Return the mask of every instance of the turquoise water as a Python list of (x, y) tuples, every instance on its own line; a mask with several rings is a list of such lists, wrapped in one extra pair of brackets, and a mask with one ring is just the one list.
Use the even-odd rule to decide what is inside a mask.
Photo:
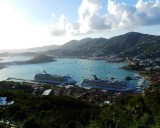
[(114, 77), (119, 80), (124, 80), (125, 77), (134, 73), (134, 72), (121, 69), (119, 68), (125, 65), (124, 63), (105, 63), (105, 61), (88, 60), (82, 59), (56, 59), (58, 60), (53, 62), (47, 63), (39, 64), (19, 65), (11, 66), (7, 68), (0, 70), (0, 80), (4, 80), (8, 77), (20, 78), (24, 79), (33, 80), (34, 74), (40, 72), (41, 72), (44, 70), (50, 73), (57, 75), (68, 75), (70, 76), (77, 81), (77, 83), (79, 86), (81, 82), (84, 78), (91, 79), (93, 74), (96, 74), (98, 78), (104, 79), (106, 77), (111, 76), (109, 77)]

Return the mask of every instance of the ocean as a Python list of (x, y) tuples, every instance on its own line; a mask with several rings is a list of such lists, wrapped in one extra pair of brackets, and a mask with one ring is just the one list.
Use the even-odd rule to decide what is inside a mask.
[[(10, 66), (7, 68), (1, 69), (0, 72), (0, 80), (6, 80), (7, 77), (19, 78), (22, 79), (33, 80), (35, 74), (39, 72), (43, 72), (43, 70), (44, 70), (49, 73), (57, 75), (68, 75), (72, 77), (73, 79), (77, 81), (77, 86), (78, 84), (79, 86), (83, 79), (92, 79), (93, 77), (92, 75), (96, 74), (98, 78), (103, 79), (106, 77), (114, 77), (119, 80), (124, 80), (126, 76), (129, 76), (134, 74), (135, 72), (122, 69), (119, 68), (125, 65), (125, 63), (107, 63), (104, 61), (100, 60), (96, 60), (76, 59), (57, 59), (57, 61), (55, 61), (47, 63), (36, 64), (20, 65), (16, 65)], [(4, 62), (6, 61), (23, 60), (27, 60), (31, 58), (29, 57), (9, 57), (11, 58), (6, 58), (2, 61)], [(135, 84), (135, 81), (131, 81), (131, 83)]]

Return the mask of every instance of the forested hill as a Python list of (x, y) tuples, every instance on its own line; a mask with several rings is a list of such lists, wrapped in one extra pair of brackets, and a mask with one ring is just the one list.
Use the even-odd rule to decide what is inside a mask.
[(151, 35), (134, 32), (130, 32), (123, 35), (116, 36), (109, 39), (103, 38), (85, 38), (81, 40), (72, 40), (64, 44), (65, 45), (57, 46), (53, 45), (36, 48), (29, 49), (27, 52), (15, 53), (10, 53), (6, 52), (4, 53), (0, 53), (0, 57), (18, 55), (32, 55), (34, 56), (40, 53), (53, 56), (56, 57), (71, 57), (86, 58), (95, 56), (96, 57), (103, 57), (109, 55), (117, 55), (121, 57), (133, 57), (137, 56), (143, 58), (147, 58), (154, 57), (156, 58), (160, 56), (160, 36)]
[(79, 40), (74, 40), (70, 41), (63, 45), (58, 48), (59, 49), (54, 50), (50, 50), (45, 53), (49, 54), (53, 54), (58, 56), (71, 57), (80, 57), (84, 56), (85, 57), (89, 57), (93, 56), (93, 54), (97, 56), (104, 56), (112, 54), (118, 54), (124, 56), (149, 55), (154, 55), (159, 54), (160, 48), (160, 36), (157, 36), (145, 34), (134, 32), (130, 32), (123, 35), (118, 36), (110, 38), (111, 39), (99, 38), (87, 38), (77, 41)]

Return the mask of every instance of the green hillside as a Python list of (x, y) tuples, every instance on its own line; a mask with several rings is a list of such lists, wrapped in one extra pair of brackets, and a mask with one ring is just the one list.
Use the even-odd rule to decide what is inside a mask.
[(91, 57), (93, 54), (97, 56), (104, 56), (112, 54), (117, 54), (121, 56), (135, 56), (139, 55), (143, 57), (144, 56), (146, 56), (159, 55), (160, 47), (160, 36), (149, 35), (140, 33), (132, 32), (130, 32), (123, 35), (117, 36), (109, 39), (101, 38), (93, 38), (95, 39), (89, 38), (84, 39), (77, 41), (79, 40), (73, 40), (69, 42), (68, 42), (57, 49), (56, 50), (52, 50), (45, 52), (48, 54), (53, 54), (57, 56), (72, 57), (83, 57), (81, 56), (87, 57)]

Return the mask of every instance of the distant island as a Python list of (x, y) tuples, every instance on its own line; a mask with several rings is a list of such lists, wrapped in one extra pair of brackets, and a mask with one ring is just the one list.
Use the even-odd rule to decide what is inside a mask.
[(54, 57), (43, 54), (40, 54), (36, 56), (29, 60), (25, 61), (17, 61), (5, 62), (0, 64), (0, 69), (2, 69), (6, 67), (7, 66), (13, 65), (17, 65), (32, 64), (46, 63), (49, 62), (56, 61), (54, 58)]
[(55, 61), (53, 57), (51, 56), (49, 56), (44, 54), (40, 54), (36, 56), (29, 60), (20, 62), (18, 63), (23, 64), (31, 64), (44, 63)]
[(17, 61), (9, 62), (7, 63), (14, 64), (19, 64), (17, 65), (26, 64), (32, 64), (45, 63), (55, 61), (53, 57), (51, 56), (49, 56), (44, 54), (40, 54), (36, 56), (29, 60), (25, 61)]

